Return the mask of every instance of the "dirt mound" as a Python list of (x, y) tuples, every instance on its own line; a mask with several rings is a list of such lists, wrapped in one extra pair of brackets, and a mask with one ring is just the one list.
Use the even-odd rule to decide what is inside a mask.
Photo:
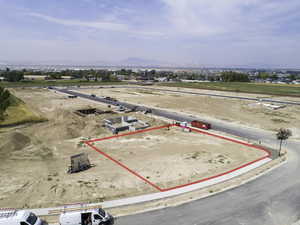
[(86, 126), (86, 122), (77, 116), (72, 113), (72, 112), (64, 110), (56, 110), (55, 113), (54, 118), (44, 125), (42, 130), (39, 134), (38, 136), (41, 136), (43, 140), (45, 136), (51, 138), (49, 139), (58, 140), (66, 140), (76, 138), (81, 136), (82, 129), (83, 130), (84, 130)]
[(21, 133), (17, 132), (13, 132), (13, 133), (5, 137), (2, 137), (0, 140), (0, 152), (4, 154), (6, 153), (10, 153), (15, 151), (19, 151), (30, 145), (31, 141), (31, 139), (27, 136)]

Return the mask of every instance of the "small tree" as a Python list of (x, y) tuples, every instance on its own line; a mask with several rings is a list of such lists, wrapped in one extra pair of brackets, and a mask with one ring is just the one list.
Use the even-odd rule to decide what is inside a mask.
[(288, 139), (291, 135), (292, 137), (292, 133), (291, 130), (282, 128), (281, 127), (276, 135), (278, 140), (280, 140), (279, 156), (281, 156), (281, 151), (282, 143), (283, 141)]
[(10, 100), (10, 95), (9, 91), (4, 89), (5, 88), (0, 87), (0, 120), (2, 120), (4, 116), (4, 114), (7, 108), (8, 108), (10, 103), (9, 98)]

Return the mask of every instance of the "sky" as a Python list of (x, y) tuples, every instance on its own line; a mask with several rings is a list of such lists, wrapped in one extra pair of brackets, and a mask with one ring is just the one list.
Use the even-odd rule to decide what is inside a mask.
[(64, 62), (87, 63), (126, 62), (126, 59), (152, 61), (170, 65), (205, 66), (259, 66), (300, 68), (300, 0), (146, 0), (0, 0), (0, 62)]

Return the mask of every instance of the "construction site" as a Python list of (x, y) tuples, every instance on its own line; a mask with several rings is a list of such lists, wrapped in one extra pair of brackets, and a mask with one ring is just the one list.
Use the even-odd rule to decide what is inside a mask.
[[(221, 121), (231, 122), (241, 126), (247, 126), (260, 128), (266, 130), (275, 131), (280, 127), (284, 127), (288, 126), (293, 132), (293, 138), (300, 139), (300, 105), (290, 105), (265, 103), (260, 101), (250, 101), (239, 99), (232, 99), (223, 97), (205, 96), (206, 95), (224, 95), (236, 97), (242, 96), (251, 98), (290, 101), (298, 102), (298, 98), (292, 97), (285, 97), (257, 94), (252, 94), (206, 90), (192, 89), (185, 88), (159, 87), (153, 86), (153, 89), (143, 88), (107, 88), (73, 89), (77, 92), (88, 94), (94, 93), (100, 96), (110, 96), (124, 102), (147, 106), (185, 114), (189, 115), (198, 116), (204, 119), (215, 120), (216, 122)], [(202, 94), (204, 95), (191, 94), (183, 92), (190, 92)], [(184, 91), (182, 92), (176, 92), (177, 91)]]
[[(15, 127), (0, 128), (0, 155), (2, 162), (0, 166), (1, 171), (0, 178), (0, 207), (33, 208), (55, 206), (77, 202), (97, 202), (164, 191), (188, 185), (219, 174), (232, 170), (256, 160), (269, 156), (267, 151), (251, 145), (242, 144), (230, 138), (226, 139), (197, 130), (187, 130), (174, 122), (154, 116), (150, 113), (121, 110), (119, 106), (113, 106), (81, 98), (70, 98), (66, 95), (52, 90), (27, 88), (10, 89), (13, 94), (22, 100), (37, 114), (47, 120), (43, 122), (34, 124), (29, 123)], [(109, 96), (123, 101), (180, 111), (230, 120), (241, 123), (243, 117), (247, 118), (246, 123), (254, 121), (256, 126), (265, 126), (269, 129), (274, 129), (277, 122), (263, 119), (268, 111), (260, 106), (255, 107), (249, 106), (249, 102), (198, 96), (181, 95), (164, 92), (154, 92), (144, 89), (94, 89), (79, 90), (85, 93), (94, 93), (98, 96)], [(284, 117), (285, 123), (299, 123), (299, 107), (293, 106), (283, 108), (276, 112), (276, 118)], [(70, 172), (70, 167), (82, 153), (88, 160), (89, 166), (83, 171)], [(222, 118), (225, 108), (229, 117)], [(297, 129), (294, 138), (299, 138)], [(238, 114), (239, 109), (244, 113)]]

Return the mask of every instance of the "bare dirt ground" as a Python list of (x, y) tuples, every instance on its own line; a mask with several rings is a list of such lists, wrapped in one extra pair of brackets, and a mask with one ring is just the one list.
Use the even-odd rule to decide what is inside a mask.
[[(56, 93), (43, 89), (13, 89), (13, 93), (27, 103), (33, 111), (48, 119), (47, 123), (29, 124), (0, 130), (0, 156), (1, 160), (0, 169), (0, 207), (45, 207), (77, 202), (96, 202), (158, 191), (90, 148), (79, 143), (84, 139), (112, 136), (111, 132), (102, 127), (102, 119), (117, 116), (108, 114), (83, 117), (74, 114), (73, 110), (91, 107), (107, 110), (107, 106), (78, 98), (74, 99), (69, 99), (64, 95)], [(245, 147), (206, 136), (194, 133), (184, 133), (180, 130), (174, 128), (169, 131), (161, 130), (94, 144), (99, 147), (162, 188), (166, 188), (191, 182), (238, 166), (261, 156), (262, 152), (250, 150)], [(72, 175), (65, 173), (70, 163), (70, 156), (81, 152), (87, 152), (91, 161), (96, 166), (86, 171)], [(166, 123), (153, 117), (146, 116), (140, 113), (130, 113), (134, 116), (154, 126), (158, 126)], [(131, 93), (127, 95), (140, 97), (139, 93)], [(116, 97), (120, 97), (118, 89), (111, 93), (117, 93)], [(158, 95), (152, 94), (152, 98)]]
[[(186, 184), (233, 169), (261, 157), (267, 153), (252, 148), (206, 135), (193, 132), (191, 133), (183, 132), (181, 128), (173, 127), (170, 130), (164, 129), (122, 137), (115, 139), (96, 142), (95, 146), (127, 166), (161, 188), (169, 188), (180, 185)], [(119, 176), (118, 183), (122, 185), (117, 188), (122, 188), (131, 174), (126, 177)], [(134, 180), (130, 180), (139, 186), (145, 183), (136, 176)], [(98, 160), (103, 160), (101, 156)]]
[[(58, 205), (65, 203), (83, 201), (97, 201), (108, 198), (116, 198), (123, 194), (111, 189), (110, 185), (114, 183), (114, 176), (104, 176), (109, 173), (109, 170), (103, 172), (101, 168), (103, 164), (108, 164), (110, 169), (111, 163), (104, 160), (101, 164), (85, 172), (77, 174), (69, 175), (66, 172), (70, 163), (70, 156), (82, 152), (87, 151), (92, 154), (89, 156), (93, 159), (93, 153), (88, 149), (83, 147), (79, 144), (82, 139), (86, 139), (90, 137), (98, 137), (111, 135), (111, 133), (102, 127), (102, 120), (107, 117), (118, 116), (106, 114), (97, 116), (92, 115), (83, 118), (73, 113), (74, 109), (79, 109), (96, 106), (97, 108), (107, 110), (107, 106), (96, 105), (91, 102), (80, 99), (67, 99), (66, 96), (40, 89), (16, 89), (13, 92), (30, 106), (37, 113), (48, 119), (47, 122), (36, 124), (29, 124), (12, 128), (7, 128), (0, 130), (0, 157), (1, 161), (0, 168), (0, 207), (38, 207)], [(133, 115), (155, 126), (162, 125), (162, 122), (140, 115)]]
[[(100, 89), (87, 89), (75, 90), (84, 93), (93, 93), (99, 95), (114, 97), (122, 101), (134, 103), (181, 112), (201, 117), (203, 118), (224, 120), (243, 125), (274, 131), (282, 127), (292, 129), (294, 139), (300, 139), (300, 106), (288, 105), (284, 108), (273, 110), (256, 101), (249, 101), (216, 97), (204, 96), (198, 96), (189, 94), (175, 93), (136, 88), (125, 88), (111, 89), (104, 88)], [(255, 97), (294, 101), (300, 101), (299, 98), (261, 95), (240, 93), (236, 93), (215, 91), (199, 90), (183, 88), (175, 88), (157, 87), (169, 90), (180, 90), (197, 92), (201, 93), (220, 94), (234, 96)]]

